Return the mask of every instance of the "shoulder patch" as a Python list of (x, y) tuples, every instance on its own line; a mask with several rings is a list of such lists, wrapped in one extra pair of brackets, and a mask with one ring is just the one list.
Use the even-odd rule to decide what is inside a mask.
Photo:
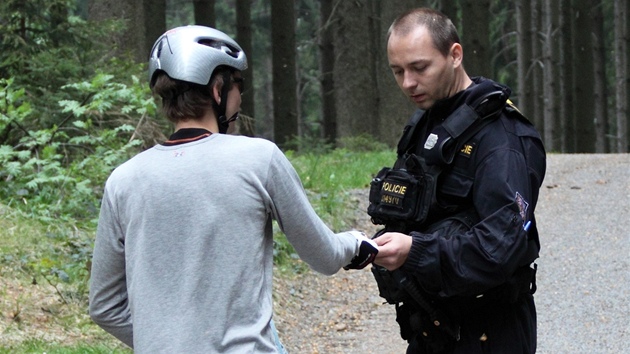
[(516, 192), (515, 200), (519, 208), (519, 211), (521, 216), (524, 221), (525, 219), (526, 221), (527, 211), (529, 204), (520, 194), (519, 192)]

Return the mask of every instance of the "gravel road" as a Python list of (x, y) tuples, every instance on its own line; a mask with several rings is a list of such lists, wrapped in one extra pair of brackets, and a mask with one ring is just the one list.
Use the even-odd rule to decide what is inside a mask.
[[(537, 212), (542, 247), (538, 275), (538, 291), (535, 296), (538, 309), (538, 353), (569, 354), (630, 353), (630, 174), (630, 154), (583, 154), (577, 155), (549, 154), (547, 172), (540, 195)], [(400, 339), (392, 305), (383, 304), (370, 271), (366, 269), (361, 271), (342, 271), (330, 278), (310, 272), (291, 279), (275, 279), (275, 319), (282, 340), (290, 353), (398, 354), (405, 352), (406, 344)], [(367, 191), (358, 191), (356, 196), (357, 220), (356, 228), (372, 233), (374, 228), (364, 214)]]

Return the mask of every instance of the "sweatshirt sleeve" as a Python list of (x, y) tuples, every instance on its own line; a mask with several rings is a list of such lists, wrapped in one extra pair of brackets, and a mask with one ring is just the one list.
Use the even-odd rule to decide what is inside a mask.
[(358, 245), (356, 239), (352, 234), (345, 232), (336, 234), (332, 232), (318, 216), (312, 207), (308, 199), (298, 175), (290, 162), (279, 149), (275, 148), (270, 163), (266, 187), (272, 201), (272, 212), (281, 229), (300, 257), (315, 271), (328, 275), (334, 274), (342, 267), (348, 264), (358, 251)]
[(133, 331), (127, 293), (125, 266), (124, 234), (119, 224), (106, 187), (100, 213), (92, 261), (89, 297), (89, 313), (94, 322), (127, 345), (133, 348)]

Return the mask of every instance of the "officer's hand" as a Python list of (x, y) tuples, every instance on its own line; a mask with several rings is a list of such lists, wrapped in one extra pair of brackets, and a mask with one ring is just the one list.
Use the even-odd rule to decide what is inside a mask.
[(357, 240), (358, 248), (358, 252), (351, 261), (351, 263), (343, 267), (345, 270), (354, 269), (362, 269), (372, 262), (378, 253), (379, 251), (376, 243), (372, 240), (366, 237), (364, 233), (357, 231), (350, 231), (351, 234), (354, 235)]
[(412, 244), (412, 237), (406, 234), (391, 232), (387, 232), (376, 238), (374, 240), (379, 247), (379, 252), (374, 261), (374, 263), (383, 267), (391, 271), (399, 268), (403, 265), (407, 258)]

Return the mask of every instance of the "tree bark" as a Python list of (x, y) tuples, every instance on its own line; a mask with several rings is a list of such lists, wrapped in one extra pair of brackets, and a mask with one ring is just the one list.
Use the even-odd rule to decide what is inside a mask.
[(615, 98), (616, 104), (615, 108), (617, 125), (617, 142), (616, 151), (619, 153), (628, 153), (628, 62), (628, 24), (627, 26), (628, 7), (627, 0), (614, 0), (614, 14), (615, 59), (615, 85), (616, 93)]
[[(251, 11), (251, 0), (236, 0), (236, 31), (237, 29), (236, 39), (239, 44), (247, 56), (248, 62), (248, 69), (242, 73), (245, 85), (245, 89), (242, 95), (241, 113), (245, 117), (255, 117), (254, 82), (254, 68), (252, 38)], [(251, 119), (244, 119), (239, 123), (240, 133), (247, 136), (254, 136), (255, 132), (254, 125)]]
[(115, 48), (111, 55), (116, 56), (128, 56), (132, 58), (137, 62), (142, 63), (147, 62), (150, 50), (155, 41), (166, 29), (166, 24), (165, 15), (166, 7), (165, 0), (157, 0), (153, 1), (145, 0), (90, 0), (88, 8), (88, 19), (94, 21), (98, 21), (114, 19), (124, 20), (125, 28), (120, 35), (111, 37), (111, 48)]
[(560, 38), (560, 55), (559, 70), (560, 74), (559, 85), (559, 97), (562, 98), (559, 102), (560, 138), (560, 151), (564, 153), (576, 150), (575, 139), (575, 129), (573, 109), (574, 96), (573, 93), (573, 67), (572, 63), (571, 16), (572, 11), (570, 6), (560, 6), (560, 30), (559, 34)]
[(334, 25), (333, 36), (335, 52), (335, 59), (333, 75), (335, 96), (335, 105), (337, 109), (337, 138), (341, 138), (363, 134), (377, 135), (379, 98), (377, 92), (377, 83), (374, 71), (375, 56), (378, 55), (373, 45), (374, 36), (372, 23), (377, 18), (371, 5), (372, 0), (359, 0), (355, 1), (337, 1), (332, 21)]
[(390, 69), (386, 50), (387, 40), (386, 34), (393, 20), (408, 9), (425, 5), (426, 2), (414, 0), (399, 0), (394, 2), (377, 2), (379, 7), (376, 11), (380, 14), (377, 21), (375, 22), (378, 41), (374, 43), (377, 63), (375, 70), (378, 100), (378, 122), (376, 136), (380, 142), (385, 143), (390, 146), (396, 146), (401, 135), (402, 130), (411, 115), (417, 108), (399, 88)]
[(457, 28), (460, 28), (460, 25), (458, 15), (458, 10), (457, 1), (455, 0), (441, 0), (440, 3), (440, 11), (448, 17), (450, 18)]
[(333, 0), (321, 0), (320, 5), (320, 28), (318, 32), (319, 56), (320, 81), (321, 107), (321, 112), (323, 124), (323, 136), (327, 143), (335, 144), (337, 133), (336, 110), (334, 91), (334, 79), (333, 74), (335, 57), (333, 41), (333, 26), (332, 22), (333, 8)]
[(166, 30), (166, 0), (143, 0), (143, 10), (145, 34), (144, 45), (144, 61), (148, 60), (153, 44)]
[[(215, 4), (215, 0), (193, 0), (193, 8), (195, 24), (200, 25), (211, 27), (216, 27)], [(238, 0), (237, 2), (237, 10), (238, 8)]]
[(536, 126), (539, 127), (539, 131), (544, 138), (544, 121), (543, 84), (544, 72), (543, 74), (542, 53), (542, 47), (541, 34), (538, 32), (541, 27), (541, 0), (533, 0), (530, 2), (531, 10), (531, 15), (530, 30), (532, 34), (532, 40), (530, 45), (532, 46), (532, 58), (531, 77), (533, 89), (532, 90), (532, 113), (530, 113)]
[(556, 24), (554, 20), (556, 13), (553, 4), (556, 0), (544, 0), (543, 27), (543, 62), (543, 71), (545, 80), (542, 80), (543, 84), (543, 90), (544, 94), (543, 98), (544, 142), (548, 151), (556, 151), (557, 147), (556, 140), (556, 116), (555, 111), (556, 95), (556, 83), (553, 79), (555, 75), (554, 50), (554, 38), (556, 31)]
[(464, 66), (467, 72), (471, 76), (482, 76), (490, 78), (494, 76), (492, 70), (490, 50), (490, 44), (489, 21), (484, 20), (490, 18), (490, 0), (462, 0), (460, 3), (462, 7), (462, 31), (461, 35), (462, 45), (464, 49)]
[[(626, 4), (626, 17), (623, 18), (625, 23), (625, 39), (624, 39), (626, 51), (626, 69), (625, 73), (626, 95), (626, 122), (627, 128), (626, 133), (630, 140), (630, 125), (627, 121), (630, 117), (628, 117), (630, 108), (630, 22), (627, 17), (630, 13), (630, 5)], [(628, 148), (630, 149), (630, 145)]]
[(286, 143), (299, 136), (298, 126), (297, 103), (296, 52), (296, 44), (295, 33), (296, 25), (295, 4), (294, 0), (271, 0), (272, 58), (272, 73), (274, 124), (274, 141), (281, 147), (286, 147)]
[(593, 21), (593, 45), (592, 50), (594, 74), (593, 89), (594, 92), (593, 101), (595, 125), (595, 153), (604, 153), (609, 151), (608, 141), (607, 137), (609, 128), (607, 113), (607, 103), (608, 93), (607, 95), (606, 72), (605, 68), (606, 62), (606, 55), (603, 11), (599, 0), (592, 0), (591, 16)]
[(595, 140), (592, 135), (595, 129), (593, 122), (594, 120), (593, 99), (594, 92), (593, 88), (594, 72), (592, 58), (592, 48), (593, 22), (589, 15), (590, 11), (590, 3), (582, 0), (573, 0), (572, 4), (573, 8), (573, 51), (572, 60), (574, 67), (574, 109), (576, 132), (576, 151), (572, 152), (583, 153), (591, 153), (595, 151)]
[(533, 116), (534, 112), (533, 101), (533, 82), (531, 72), (533, 68), (532, 53), (532, 33), (530, 28), (531, 18), (531, 10), (528, 0), (516, 0), (515, 13), (517, 25), (517, 71), (518, 89), (516, 101), (521, 111), (527, 116)]
[[(625, 79), (626, 87), (626, 120), (630, 119), (630, 117), (628, 117), (630, 109), (630, 22), (627, 17), (630, 13), (630, 5), (626, 4), (626, 17), (624, 18), (625, 26), (625, 39), (624, 39), (626, 51), (626, 69), (625, 73), (626, 81)], [(626, 123), (627, 127), (626, 133), (630, 140), (630, 124)], [(628, 148), (630, 149), (630, 145)]]

